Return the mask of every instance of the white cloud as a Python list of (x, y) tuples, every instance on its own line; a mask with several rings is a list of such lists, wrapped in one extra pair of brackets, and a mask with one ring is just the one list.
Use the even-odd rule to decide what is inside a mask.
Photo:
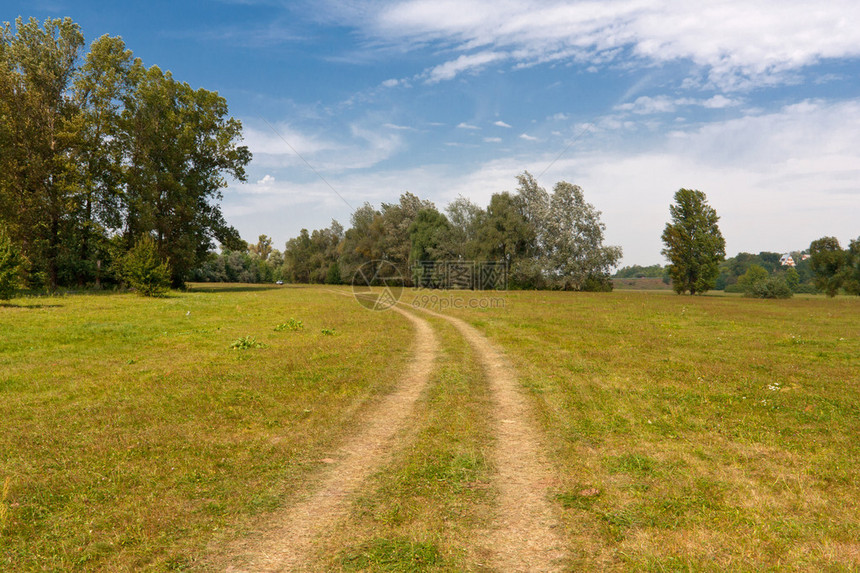
[(457, 125), (458, 130), (459, 129), (474, 130), (480, 130), (480, 127), (470, 124), (463, 122)]
[(519, 136), (519, 138), (528, 141), (538, 141), (538, 138), (524, 133)]
[(622, 111), (627, 111), (638, 114), (670, 113), (675, 111), (676, 107), (676, 102), (667, 96), (659, 96), (655, 97), (643, 96), (638, 98), (634, 101), (618, 105), (615, 109)]
[(739, 100), (728, 98), (720, 94), (718, 94), (709, 99), (702, 102), (703, 106), (710, 109), (721, 109), (736, 106), (740, 104)]
[(272, 175), (268, 174), (266, 174), (263, 178), (257, 181), (257, 184), (263, 186), (268, 186), (272, 185), (275, 181), (275, 179)]
[(503, 121), (497, 121), (492, 124), (498, 127), (509, 128), (513, 127)]
[(646, 60), (659, 63), (684, 59), (701, 66), (712, 83), (731, 90), (755, 85), (781, 83), (795, 71), (827, 58), (860, 57), (860, 4), (854, 0), (833, 0), (812, 6), (805, 0), (724, 0), (720, 2), (694, 3), (683, 0), (644, 2), (640, 0), (572, 1), (409, 0), (369, 4), (362, 13), (351, 13), (368, 36), (409, 48), (435, 43), (462, 53), (459, 57), (428, 70), (428, 82), (448, 80), (465, 71), (473, 71), (505, 59), (520, 67), (542, 62), (575, 61), (601, 66), (627, 52)]
[(462, 55), (454, 60), (443, 63), (429, 70), (426, 74), (427, 77), (426, 82), (430, 84), (452, 79), (463, 72), (474, 72), (479, 70), (489, 64), (507, 58), (505, 54), (489, 51), (474, 54)]
[(244, 142), (252, 153), (254, 165), (260, 168), (271, 168), (296, 167), (307, 171), (306, 161), (318, 170), (340, 171), (372, 167), (397, 153), (403, 144), (400, 132), (409, 129), (389, 123), (384, 131), (379, 131), (376, 122), (371, 118), (349, 124), (346, 134), (340, 126), (326, 132), (310, 133), (296, 129), (285, 123), (278, 123), (266, 128), (254, 127), (255, 120), (244, 121)]
[(403, 126), (391, 123), (384, 123), (383, 126), (389, 129), (392, 129), (402, 131), (409, 131), (414, 129), (414, 128), (407, 126)]
[(487, 137), (483, 139), (484, 142), (491, 143), (498, 143), (502, 142), (502, 139), (498, 137)]

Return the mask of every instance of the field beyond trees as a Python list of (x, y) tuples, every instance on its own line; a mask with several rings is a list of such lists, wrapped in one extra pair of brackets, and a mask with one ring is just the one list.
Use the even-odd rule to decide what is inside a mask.
[[(22, 298), (0, 305), (0, 569), (10, 571), (61, 570), (223, 570), (232, 544), (308, 491), (331, 461), (330, 454), (363, 424), (371, 407), (392, 390), (407, 366), (414, 331), (398, 313), (368, 311), (351, 298), (321, 287), (194, 286), (190, 291), (152, 300), (121, 293)], [(534, 411), (554, 476), (547, 496), (562, 525), (569, 570), (854, 570), (860, 567), (860, 299), (814, 296), (772, 302), (725, 296), (682, 297), (652, 292), (579, 293), (519, 291), (498, 294), (506, 304), (443, 311), (468, 322), (504, 350)], [(320, 571), (488, 571), (483, 556), (468, 549), (493, 519), (498, 500), (486, 418), (491, 415), (488, 382), (468, 345), (448, 323), (409, 307), (425, 299), (406, 289), (403, 308), (428, 320), (441, 341), (436, 370), (389, 462), (364, 485), (344, 521), (319, 544)], [(433, 298), (483, 298), (484, 293), (459, 291)]]

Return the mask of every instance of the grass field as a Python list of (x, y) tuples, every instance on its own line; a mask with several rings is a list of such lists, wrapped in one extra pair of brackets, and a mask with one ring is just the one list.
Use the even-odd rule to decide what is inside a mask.
[(664, 294), (614, 292), (610, 294), (508, 293), (505, 310), (457, 312), (506, 349), (532, 396), (562, 476), (556, 499), (565, 514), (566, 529), (574, 551), (573, 569), (692, 570), (770, 570), (843, 571), (860, 570), (860, 300), (854, 298), (763, 301), (721, 296), (687, 297)]
[[(0, 481), (11, 480), (0, 538), (0, 569), (5, 571), (42, 570), (178, 570), (193, 565), (223, 528), (240, 529), (260, 514), (285, 504), (320, 463), (319, 459), (360, 416), (364, 405), (391, 387), (409, 345), (410, 329), (396, 314), (367, 312), (350, 299), (305, 289), (238, 288), (197, 289), (158, 300), (112, 294), (20, 299), (0, 308)], [(265, 348), (232, 349), (233, 343), (250, 336)], [(292, 318), (302, 322), (302, 330), (274, 330)]]
[[(375, 399), (391, 389), (406, 361), (411, 333), (408, 323), (394, 312), (369, 312), (349, 298), (315, 288), (196, 287), (160, 300), (113, 294), (17, 299), (0, 308), (0, 569), (11, 571), (62, 570), (178, 570), (212, 567), (213, 546), (234, 538), (298, 495)], [(446, 311), (467, 320), (506, 350), (537, 412), (559, 479), (550, 489), (571, 549), (570, 570), (860, 570), (860, 299), (807, 297), (778, 301), (636, 292), (597, 294), (504, 292), (504, 307)], [(488, 387), (470, 352), (447, 322), (430, 318), (443, 346), (438, 371), (391, 463), (365, 484), (347, 519), (318, 550), (326, 570), (439, 571), (482, 570), (482, 557), (465, 549), (491, 518), (494, 493), (489, 485), (494, 469), (484, 454), (493, 442), (487, 431)]]

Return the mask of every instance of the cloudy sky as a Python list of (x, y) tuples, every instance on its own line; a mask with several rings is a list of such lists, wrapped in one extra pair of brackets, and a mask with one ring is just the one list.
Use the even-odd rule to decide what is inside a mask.
[(154, 1), (138, 4), (55, 0), (5, 1), (0, 18), (69, 16), (81, 25), (89, 42), (103, 34), (120, 35), (146, 65), (157, 64), (193, 86), (216, 90), (228, 99), (231, 113), (245, 123), (245, 142), (254, 154), (247, 184), (232, 182), (222, 204), (228, 220), (249, 240), (268, 233), (279, 248), (302, 228), (325, 228), (333, 217), (348, 226), (351, 210), (365, 203), (395, 202), (405, 190), (434, 201), (440, 210), (460, 194), (485, 207), (492, 193), (516, 188), (515, 176), (527, 169), (549, 190), (559, 179), (578, 184), (603, 215), (608, 243), (623, 246), (625, 265), (662, 263), (660, 237), (674, 192), (683, 187), (703, 190), (720, 216), (728, 253), (803, 249), (819, 236), (836, 235), (843, 244), (860, 235), (860, 4), (855, 0), (802, 1), (716, 0), (704, 3), (669, 0), (532, 1), (510, 0), (303, 1), (245, 0), (210, 2)]

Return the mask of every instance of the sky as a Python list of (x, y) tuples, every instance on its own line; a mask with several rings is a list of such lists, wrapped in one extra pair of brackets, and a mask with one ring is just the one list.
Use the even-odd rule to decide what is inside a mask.
[(263, 0), (108, 2), (77, 0), (3, 1), (0, 19), (69, 17), (80, 25), (88, 43), (105, 34), (120, 36), (143, 63), (172, 71), (176, 79), (220, 93), (244, 128), (244, 142), (253, 154), (246, 182), (230, 181), (221, 203), (226, 219), (251, 243), (266, 233), (279, 249), (302, 229), (327, 228), (333, 218), (348, 227), (352, 211), (364, 204), (395, 203), (406, 190), (434, 202), (440, 210), (459, 195), (485, 207), (493, 193), (516, 190), (516, 176), (528, 169), (548, 191), (562, 179), (582, 187), (586, 200), (602, 212), (606, 244), (623, 247), (622, 265), (663, 263), (661, 236), (675, 192), (682, 187), (702, 190), (718, 214), (728, 253), (801, 250), (821, 236), (836, 236), (844, 246), (860, 235), (860, 1), (715, 0), (704, 3), (675, 0), (526, 1), (522, 0), (283, 1)]

